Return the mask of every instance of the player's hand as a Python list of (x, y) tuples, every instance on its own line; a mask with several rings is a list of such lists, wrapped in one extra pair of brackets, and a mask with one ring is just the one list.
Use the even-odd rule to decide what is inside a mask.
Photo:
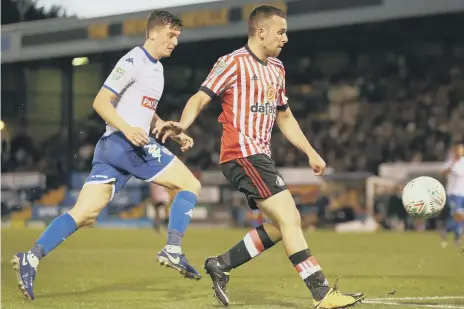
[(149, 143), (149, 138), (147, 134), (142, 128), (136, 127), (129, 127), (122, 132), (125, 136), (133, 145), (138, 146), (143, 146)]
[(323, 175), (326, 167), (326, 162), (316, 153), (315, 153), (310, 156), (309, 157), (309, 164), (312, 169), (313, 169), (314, 175), (319, 176)]
[(188, 150), (193, 147), (194, 143), (193, 139), (189, 136), (184, 133), (179, 134), (181, 135), (173, 136), (171, 138), (182, 146), (181, 147), (182, 152), (184, 152)]
[(163, 144), (166, 140), (169, 137), (173, 136), (177, 136), (184, 132), (185, 130), (180, 123), (172, 121), (167, 121), (162, 124), (156, 127), (151, 133), (155, 135), (157, 139), (161, 139)]

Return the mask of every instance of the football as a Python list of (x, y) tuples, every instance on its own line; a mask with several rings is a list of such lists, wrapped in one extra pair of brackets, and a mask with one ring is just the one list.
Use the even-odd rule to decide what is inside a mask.
[(405, 209), (410, 216), (429, 218), (438, 215), (444, 207), (446, 202), (446, 193), (442, 184), (437, 180), (431, 177), (423, 176), (414, 179), (407, 183), (403, 190), (402, 201)]

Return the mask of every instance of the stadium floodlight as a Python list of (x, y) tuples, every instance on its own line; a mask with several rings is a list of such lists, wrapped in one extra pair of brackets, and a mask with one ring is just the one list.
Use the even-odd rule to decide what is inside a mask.
[(85, 65), (89, 63), (89, 59), (86, 57), (77, 57), (72, 60), (72, 65), (74, 66), (78, 66)]

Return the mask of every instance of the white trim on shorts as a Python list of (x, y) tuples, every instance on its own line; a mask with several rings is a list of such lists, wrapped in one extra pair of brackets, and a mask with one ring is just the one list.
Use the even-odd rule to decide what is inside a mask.
[(172, 160), (155, 175), (152, 177), (146, 180), (143, 181), (148, 182), (152, 182), (157, 178), (163, 173), (164, 173), (171, 164), (176, 160), (177, 160), (177, 157), (174, 156), (173, 160)]
[(106, 184), (112, 182), (116, 182), (117, 179), (115, 178), (109, 178), (111, 179), (98, 180), (94, 180), (85, 182), (84, 185), (89, 184)]
[(85, 182), (84, 185), (84, 186), (88, 184), (107, 184), (113, 182), (112, 185), (112, 193), (110, 199), (110, 203), (114, 197), (115, 193), (115, 184), (117, 179), (115, 178), (109, 178), (111, 179), (98, 180)]

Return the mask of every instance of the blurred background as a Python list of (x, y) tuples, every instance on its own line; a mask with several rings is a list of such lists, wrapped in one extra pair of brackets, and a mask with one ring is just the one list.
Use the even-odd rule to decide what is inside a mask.
[[(280, 57), (286, 67), (289, 103), (310, 141), (331, 167), (323, 178), (314, 177), (303, 154), (289, 144), (276, 127), (273, 136), (273, 156), (297, 202), (305, 229), (329, 228), (339, 231), (414, 230), (440, 229), (447, 209), (437, 218), (425, 221), (408, 218), (401, 204), (401, 188), (408, 180), (419, 175), (428, 175), (444, 181), (440, 174), (445, 161), (450, 157), (450, 144), (464, 136), (464, 2), (460, 0), (359, 0), (215, 1), (100, 1), (90, 6), (90, 0), (2, 0), (1, 26), (1, 204), (2, 224), (8, 226), (44, 226), (57, 216), (71, 208), (90, 169), (94, 147), (105, 128), (104, 122), (92, 109), (93, 99), (118, 59), (134, 46), (143, 44), (146, 17), (152, 9), (165, 7), (181, 16), (186, 24), (179, 45), (170, 59), (163, 59), (166, 86), (157, 112), (164, 119), (177, 120), (188, 98), (196, 92), (217, 58), (246, 44), (246, 19), (255, 6), (265, 3), (283, 8), (288, 14), (289, 41)], [(204, 185), (200, 201), (193, 214), (192, 222), (196, 225), (234, 227), (256, 226), (266, 219), (258, 213), (249, 211), (243, 196), (229, 187), (217, 166), (221, 129), (217, 121), (222, 106), (215, 100), (188, 132), (196, 141), (195, 147), (186, 154), (180, 154), (176, 145), (168, 145), (195, 173)], [(95, 226), (128, 227), (152, 227), (155, 215), (156, 193), (145, 183), (132, 178), (100, 216)], [(166, 218), (166, 211), (160, 210), (158, 224)]]

